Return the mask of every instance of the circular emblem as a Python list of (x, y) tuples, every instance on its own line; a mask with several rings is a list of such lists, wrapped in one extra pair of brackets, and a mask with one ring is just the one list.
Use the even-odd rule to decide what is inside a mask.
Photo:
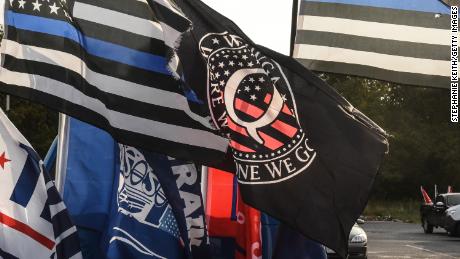
[(208, 101), (213, 121), (217, 128), (229, 138), (236, 165), (236, 172), (239, 182), (243, 184), (265, 184), (274, 183), (286, 180), (304, 171), (316, 157), (316, 151), (309, 146), (307, 137), (299, 122), (297, 112), (295, 100), (289, 83), (281, 67), (273, 60), (265, 56), (238, 36), (225, 32), (207, 34), (200, 41), (199, 45), (201, 54), (207, 61), (208, 75)]

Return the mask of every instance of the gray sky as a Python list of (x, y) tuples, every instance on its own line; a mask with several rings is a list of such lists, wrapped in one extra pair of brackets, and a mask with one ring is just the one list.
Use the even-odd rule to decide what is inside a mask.
[[(255, 42), (284, 54), (289, 54), (290, 37), (291, 19), (292, 1), (282, 0), (233, 0), (229, 1), (223, 0), (201, 0), (211, 7), (232, 20)], [(3, 8), (0, 8), (0, 23), (3, 23)], [(0, 6), (3, 7), (4, 0), (0, 0)]]

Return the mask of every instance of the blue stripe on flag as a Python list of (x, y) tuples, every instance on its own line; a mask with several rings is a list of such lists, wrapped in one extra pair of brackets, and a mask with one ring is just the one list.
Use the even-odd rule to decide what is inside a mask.
[(167, 60), (163, 57), (144, 52), (139, 51), (118, 45), (93, 38), (84, 35), (69, 23), (63, 21), (30, 15), (18, 13), (9, 10), (6, 14), (6, 21), (7, 25), (20, 29), (43, 33), (67, 38), (79, 44), (90, 54), (103, 58), (126, 64), (143, 69), (159, 73), (170, 75), (170, 73), (167, 69)]
[(417, 0), (381, 0), (377, 1), (373, 0), (303, 0), (309, 2), (316, 2), (335, 3), (355, 5), (368, 6), (373, 7), (388, 8), (404, 10), (415, 11), (428, 12), (435, 13), (450, 14), (450, 8), (445, 5), (439, 0), (423, 0), (425, 1)]
[(27, 153), (27, 158), (24, 165), (23, 169), (15, 186), (11, 195), (10, 200), (26, 208), (33, 194), (39, 178), (41, 171), (39, 165), (39, 160), (36, 160), (36, 155), (31, 152), (35, 152), (31, 148), (24, 145), (20, 144), (21, 148), (25, 149)]

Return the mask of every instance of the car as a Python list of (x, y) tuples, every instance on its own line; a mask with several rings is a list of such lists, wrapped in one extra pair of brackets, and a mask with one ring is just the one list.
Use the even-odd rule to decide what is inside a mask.
[(434, 203), (425, 202), (420, 208), (421, 221), (424, 232), (428, 234), (433, 233), (433, 229), (439, 227), (445, 229), (449, 235), (454, 236), (460, 236), (460, 193), (444, 193), (436, 196)]
[[(364, 230), (364, 229), (360, 227), (356, 222), (351, 230), (349, 237), (349, 241), (348, 256), (349, 259), (367, 259), (367, 235)], [(342, 258), (330, 249), (327, 248), (328, 258)], [(359, 219), (359, 223), (362, 224), (365, 222)]]

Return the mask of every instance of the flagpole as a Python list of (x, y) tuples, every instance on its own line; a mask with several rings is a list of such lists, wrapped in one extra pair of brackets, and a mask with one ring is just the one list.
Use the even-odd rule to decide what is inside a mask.
[(10, 95), (6, 95), (6, 99), (5, 102), (6, 100), (5, 107), (6, 105), (5, 109), (6, 107), (5, 111), (8, 112), (10, 109)]
[(208, 177), (208, 167), (204, 166), (202, 166), (201, 169), (201, 190), (203, 202), (203, 207), (205, 212), (206, 212), (207, 202), (207, 195)]
[(291, 58), (293, 55), (295, 42), (297, 27), (297, 21), (298, 11), (299, 5), (298, 0), (293, 0), (292, 14), (291, 27), (291, 37), (290, 54)]
[(68, 141), (69, 119), (70, 118), (66, 115), (60, 112), (59, 117), (58, 140), (57, 146), (56, 165), (55, 185), (61, 195), (63, 195), (64, 189), (64, 182), (67, 170)]

